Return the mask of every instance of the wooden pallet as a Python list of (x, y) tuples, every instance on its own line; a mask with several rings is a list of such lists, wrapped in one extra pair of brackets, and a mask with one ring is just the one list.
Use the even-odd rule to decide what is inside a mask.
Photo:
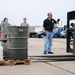
[(3, 59), (1, 62), (0, 60), (0, 65), (5, 65), (5, 61)]
[(26, 60), (15, 60), (17, 61), (13, 60), (8, 60), (6, 61), (2, 60), (4, 61), (0, 61), (0, 65), (7, 65), (11, 66), (22, 63), (26, 65), (30, 65), (30, 60), (28, 59), (24, 59)]

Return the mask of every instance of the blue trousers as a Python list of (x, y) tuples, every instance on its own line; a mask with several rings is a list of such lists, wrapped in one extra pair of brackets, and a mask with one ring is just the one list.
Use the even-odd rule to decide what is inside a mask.
[(52, 45), (53, 37), (53, 32), (50, 32), (46, 31), (46, 36), (44, 36), (44, 51), (49, 52), (51, 52)]

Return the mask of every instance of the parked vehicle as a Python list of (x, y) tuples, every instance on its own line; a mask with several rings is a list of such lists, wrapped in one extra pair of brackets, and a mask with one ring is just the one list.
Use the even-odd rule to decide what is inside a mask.
[[(53, 37), (56, 38), (60, 37), (60, 34), (63, 30), (63, 28), (57, 28), (53, 29)], [(43, 38), (44, 37), (43, 32), (44, 31), (39, 31), (38, 34), (38, 38)]]
[(55, 28), (53, 31), (53, 38), (59, 38), (60, 37), (60, 33), (63, 31), (63, 28)]
[(43, 32), (44, 31), (39, 31), (38, 34), (38, 38), (43, 38), (44, 37)]
[(38, 37), (38, 34), (41, 30), (42, 32), (42, 27), (41, 26), (37, 26), (36, 28), (35, 26), (35, 29), (30, 31), (29, 36), (33, 38), (36, 37)]
[(60, 35), (61, 38), (65, 38), (67, 35), (67, 30), (65, 30), (61, 32)]
[(32, 30), (29, 34), (30, 38), (31, 36), (32, 38), (37, 37), (37, 32), (33, 31)]

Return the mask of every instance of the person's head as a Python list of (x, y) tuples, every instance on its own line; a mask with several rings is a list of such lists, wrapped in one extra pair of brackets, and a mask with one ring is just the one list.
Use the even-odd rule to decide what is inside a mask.
[(8, 18), (4, 18), (4, 20), (3, 21), (7, 23), (8, 23)]
[(49, 19), (52, 19), (52, 12), (49, 12), (47, 15)]
[(25, 24), (27, 20), (27, 19), (25, 17), (23, 20)]

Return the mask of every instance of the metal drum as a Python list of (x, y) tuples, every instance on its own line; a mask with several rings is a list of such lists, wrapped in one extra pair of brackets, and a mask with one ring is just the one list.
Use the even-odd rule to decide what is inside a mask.
[(27, 52), (28, 48), (28, 27), (14, 26), (8, 26), (8, 30), (9, 32), (7, 38), (7, 56), (9, 60), (23, 60), (28, 58), (28, 50)]

